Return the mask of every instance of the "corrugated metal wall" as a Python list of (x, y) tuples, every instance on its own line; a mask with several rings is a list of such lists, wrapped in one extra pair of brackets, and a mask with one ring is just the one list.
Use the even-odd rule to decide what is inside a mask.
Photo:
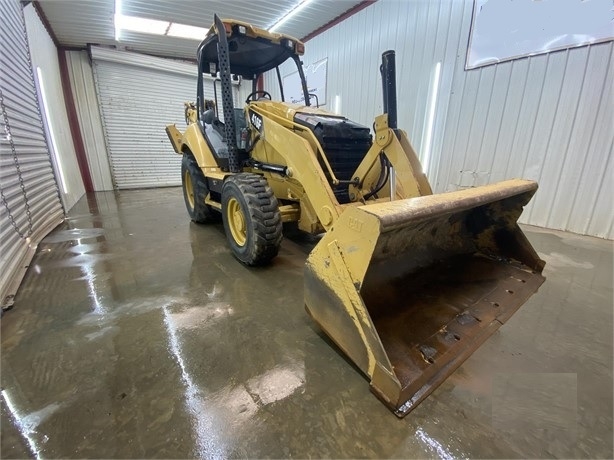
[(37, 245), (44, 236), (62, 221), (63, 213), (43, 127), (28, 49), (28, 43), (20, 3), (16, 1), (1, 1), (0, 9), (0, 70), (0, 186), (0, 304), (3, 308), (12, 304), (18, 286), (29, 264)]
[[(35, 77), (39, 78), (35, 68), (40, 68), (40, 74), (43, 78), (48, 112), (50, 117), (51, 125), (47, 125), (47, 131), (53, 130), (56, 150), (54, 154), (61, 160), (55, 166), (62, 169), (61, 179), (65, 182), (65, 191), (60, 187), (65, 207), (68, 212), (84, 194), (85, 190), (79, 169), (69, 123), (62, 88), (58, 56), (56, 47), (31, 3), (23, 8)], [(50, 146), (53, 152), (54, 146), (51, 142)]]
[[(434, 188), (438, 192), (494, 182), (506, 178), (521, 177), (539, 180), (540, 189), (520, 220), (525, 223), (614, 239), (614, 212), (612, 208), (614, 116), (612, 82), (614, 78), (611, 42), (537, 56), (468, 71), (464, 68), (473, 4), (471, 0), (444, 0), (437, 2), (380, 0), (347, 20), (309, 41), (304, 58), (306, 66), (328, 56), (327, 108), (333, 111), (336, 97), (343, 114), (368, 126), (382, 109), (379, 64), (381, 52), (396, 48), (399, 109), (399, 126), (407, 131), (424, 164)], [(437, 62), (441, 69), (434, 115), (430, 154), (426, 155), (429, 105)], [(277, 88), (275, 75), (267, 75), (265, 90)], [(292, 72), (286, 67), (281, 75)]]
[(71, 51), (66, 53), (72, 92), (76, 108), (94, 190), (99, 191), (112, 190), (113, 186), (107, 153), (94, 82), (93, 73), (88, 54), (84, 51)]

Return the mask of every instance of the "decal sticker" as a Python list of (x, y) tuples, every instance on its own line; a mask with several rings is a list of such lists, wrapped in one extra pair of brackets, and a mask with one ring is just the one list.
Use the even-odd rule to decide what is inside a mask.
[(263, 121), (262, 116), (255, 112), (251, 110), (249, 110), (249, 118), (251, 123), (254, 127), (259, 132), (263, 135)]

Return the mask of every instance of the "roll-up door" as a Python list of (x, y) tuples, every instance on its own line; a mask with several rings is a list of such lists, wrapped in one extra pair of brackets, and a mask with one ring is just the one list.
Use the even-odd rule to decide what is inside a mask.
[(37, 245), (43, 237), (63, 220), (63, 211), (42, 122), (41, 114), (34, 82), (23, 16), (20, 3), (15, 0), (0, 2), (0, 69), (0, 106), (1, 110), (0, 125), (0, 300), (3, 309), (11, 305), (18, 286), (29, 264)]
[[(195, 65), (133, 53), (93, 47), (91, 51), (98, 98), (102, 117), (115, 188), (122, 189), (173, 186), (180, 185), (181, 157), (175, 154), (165, 132), (165, 126), (174, 123), (181, 129), (185, 128), (184, 102), (194, 101), (196, 94), (197, 71)], [(210, 78), (205, 83), (205, 97), (213, 99), (213, 84)], [(239, 94), (235, 87), (235, 102)]]

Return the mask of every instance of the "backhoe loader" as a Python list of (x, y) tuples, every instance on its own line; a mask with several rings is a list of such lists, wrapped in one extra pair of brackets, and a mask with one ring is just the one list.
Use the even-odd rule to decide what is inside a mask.
[[(312, 105), (300, 58), (305, 45), (291, 36), (269, 32), (237, 20), (221, 20), (218, 16), (197, 50), (198, 77), (196, 103), (186, 103), (187, 127), (183, 133), (173, 124), (165, 129), (176, 153), (183, 156), (181, 173), (186, 207), (193, 222), (206, 223), (221, 219), (233, 255), (246, 266), (266, 264), (278, 254), (284, 222), (295, 222), (300, 230), (313, 234), (325, 233), (307, 258), (304, 275), (306, 310), (327, 335), (368, 377), (372, 391), (400, 418), (412, 410), (499, 328), (542, 284), (544, 265), (516, 222), (537, 188), (535, 181), (515, 180), (434, 195), (405, 132), (397, 127), (397, 117), (394, 51), (382, 54), (383, 113), (374, 119), (373, 130)], [(285, 102), (280, 65), (288, 60), (294, 63), (300, 79), (304, 100), (301, 105)], [(267, 71), (276, 71), (282, 101), (274, 101), (268, 92), (257, 88), (257, 80)], [(231, 84), (236, 75), (253, 84), (243, 108), (235, 108)], [(222, 114), (218, 110), (219, 104), (204, 100), (205, 74), (219, 78)]]

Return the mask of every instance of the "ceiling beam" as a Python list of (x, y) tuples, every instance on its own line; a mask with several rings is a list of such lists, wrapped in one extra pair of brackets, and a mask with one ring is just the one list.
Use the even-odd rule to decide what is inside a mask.
[(89, 167), (85, 146), (81, 130), (70, 80), (70, 75), (66, 55), (66, 50), (58, 47), (58, 57), (59, 63), (61, 84), (67, 113), (72, 140), (76, 155), (77, 163), (83, 183), (86, 192), (93, 192), (94, 189)]
[(312, 32), (301, 39), (301, 41), (306, 42), (309, 40), (326, 31), (357, 13), (362, 10), (376, 2), (378, 0), (364, 0), (358, 4), (348, 10), (344, 13), (325, 24)]

